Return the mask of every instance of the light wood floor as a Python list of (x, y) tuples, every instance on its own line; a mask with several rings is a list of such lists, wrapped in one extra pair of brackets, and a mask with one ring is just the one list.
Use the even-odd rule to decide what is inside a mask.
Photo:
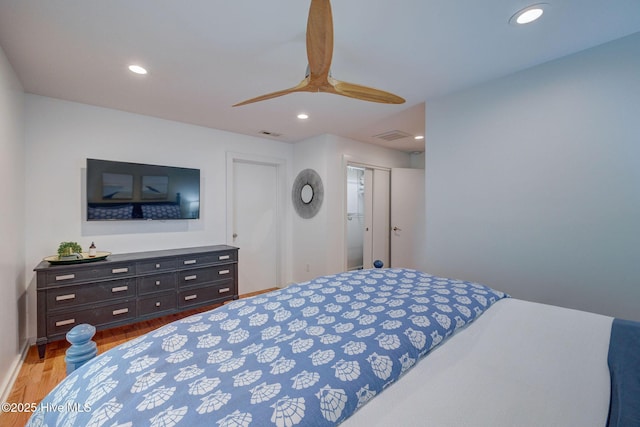
[[(7, 402), (11, 403), (38, 404), (66, 375), (66, 365), (64, 361), (65, 352), (70, 345), (65, 339), (47, 344), (45, 358), (40, 360), (37, 350), (37, 346), (30, 347), (11, 392), (8, 397)], [(133, 324), (97, 332), (94, 339), (98, 346), (98, 354), (138, 336), (142, 335), (170, 322), (194, 314), (221, 306), (218, 304)], [(29, 412), (0, 412), (0, 427), (23, 427), (32, 413)], [(251, 296), (255, 294), (241, 295), (241, 298)], [(270, 289), (263, 292), (274, 290)]]

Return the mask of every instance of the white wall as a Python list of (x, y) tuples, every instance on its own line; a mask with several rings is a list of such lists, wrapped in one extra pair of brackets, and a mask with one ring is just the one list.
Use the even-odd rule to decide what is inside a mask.
[(0, 183), (0, 214), (0, 290), (2, 297), (0, 301), (0, 360), (0, 393), (4, 402), (12, 376), (18, 367), (21, 353), (26, 343), (26, 295), (24, 271), (25, 264), (24, 245), (25, 222), (24, 217), (25, 210), (24, 185), (25, 162), (23, 145), (24, 133), (23, 128), (24, 100), (22, 87), (3, 51), (0, 47)]
[[(329, 222), (330, 198), (335, 196), (334, 190), (329, 187), (327, 182), (328, 168), (328, 159), (330, 151), (331, 135), (322, 135), (299, 143), (294, 145), (294, 166), (292, 176), (292, 182), (301, 171), (308, 168), (315, 170), (322, 179), (324, 192), (323, 202), (319, 211), (314, 217), (306, 219), (301, 218), (293, 209), (292, 216), (292, 276), (294, 282), (304, 281), (331, 271), (327, 248), (329, 241), (327, 231), (330, 226)], [(289, 200), (293, 197), (289, 194)]]
[(638, 34), (558, 60), (452, 95), (427, 102), (426, 200), (427, 231), (425, 269), (436, 274), (483, 282), (510, 293), (515, 297), (581, 309), (640, 321), (640, 143), (640, 38)]
[[(32, 95), (26, 95), (26, 161), (28, 166), (26, 177), (26, 268), (31, 308), (29, 334), (35, 337), (35, 277), (32, 270), (42, 258), (55, 253), (60, 241), (77, 241), (85, 248), (94, 240), (98, 249), (118, 253), (226, 243), (226, 151), (282, 158), (291, 164), (293, 148), (290, 144), (216, 130), (108, 109)], [(84, 185), (87, 157), (94, 158), (197, 168), (201, 169), (201, 216), (199, 220), (158, 221), (94, 222), (83, 221)]]
[(308, 168), (315, 169), (322, 179), (325, 192), (324, 201), (319, 213), (311, 219), (303, 219), (293, 212), (293, 281), (308, 280), (319, 275), (335, 273), (346, 270), (346, 160), (383, 167), (410, 167), (411, 155), (400, 151), (387, 149), (332, 135), (323, 135), (294, 145), (294, 164), (293, 179), (302, 170)]

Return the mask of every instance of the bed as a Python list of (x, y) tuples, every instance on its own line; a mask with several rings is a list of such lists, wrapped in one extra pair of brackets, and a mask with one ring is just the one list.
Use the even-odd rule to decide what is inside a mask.
[[(41, 403), (30, 419), (28, 426), (201, 426), (290, 426), (301, 425), (386, 426), (605, 426), (610, 418), (610, 407), (615, 407), (612, 425), (629, 426), (638, 413), (637, 364), (632, 357), (640, 347), (640, 328), (632, 322), (623, 325), (617, 353), (610, 350), (614, 318), (522, 301), (480, 284), (438, 277), (408, 269), (371, 269), (326, 276), (255, 297), (238, 300), (211, 311), (179, 320), (103, 353), (69, 375)], [(611, 393), (611, 384), (619, 382), (623, 391)]]

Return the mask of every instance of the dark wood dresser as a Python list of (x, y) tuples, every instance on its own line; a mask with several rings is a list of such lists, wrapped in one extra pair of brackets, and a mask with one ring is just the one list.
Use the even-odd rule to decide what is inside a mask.
[(79, 324), (88, 323), (99, 329), (105, 329), (238, 298), (238, 248), (223, 245), (109, 255), (105, 260), (75, 264), (53, 265), (43, 260), (34, 270), (37, 274), (37, 341), (39, 356), (43, 359), (47, 342), (63, 339), (69, 330)]

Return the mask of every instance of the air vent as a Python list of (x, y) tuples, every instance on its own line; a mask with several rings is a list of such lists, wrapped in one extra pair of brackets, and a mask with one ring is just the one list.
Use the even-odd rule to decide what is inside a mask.
[(393, 130), (387, 132), (372, 136), (374, 137), (372, 138), (384, 139), (382, 140), (388, 141), (392, 141), (405, 138), (407, 137), (411, 137), (413, 135), (408, 134), (408, 133), (397, 130)]
[(259, 134), (272, 137), (279, 137), (283, 135), (280, 133), (263, 130), (258, 132)]

